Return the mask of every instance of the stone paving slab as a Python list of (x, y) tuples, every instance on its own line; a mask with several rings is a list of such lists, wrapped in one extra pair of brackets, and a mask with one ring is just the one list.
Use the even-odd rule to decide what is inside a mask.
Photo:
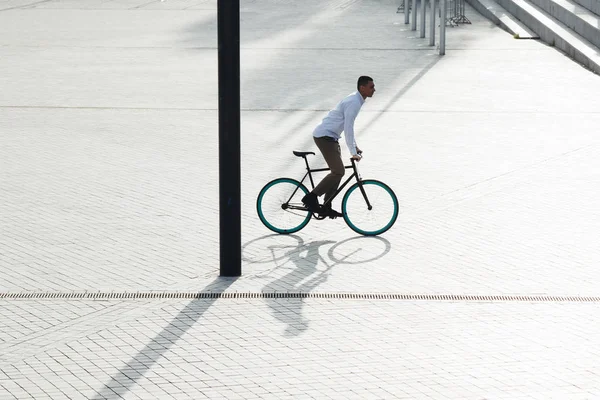
[[(559, 115), (548, 119), (536, 118), (539, 135), (504, 139), (513, 123), (500, 116), (485, 117), (489, 124), (476, 131), (475, 122), (453, 118), (459, 131), (469, 126), (470, 136), (453, 137), (430, 130), (418, 137), (396, 138), (399, 153), (385, 146), (388, 138), (368, 132), (360, 144), (373, 149), (361, 165), (362, 176), (379, 178), (389, 183), (399, 194), (403, 212), (396, 226), (381, 239), (358, 238), (340, 221), (313, 221), (296, 237), (272, 237), (256, 218), (254, 197), (264, 183), (278, 175), (301, 176), (301, 162), (290, 163), (291, 149), (302, 149), (305, 138), (290, 139), (286, 150), (272, 157), (252, 157), (250, 149), (263, 150), (250, 139), (243, 141), (250, 155), (244, 157), (245, 169), (258, 172), (244, 182), (244, 270), (250, 280), (276, 267), (295, 268), (295, 261), (315, 270), (327, 270), (330, 283), (319, 289), (414, 292), (595, 294), (598, 253), (594, 238), (599, 225), (596, 192), (595, 144), (586, 131), (560, 133), (573, 117)], [(3, 290), (153, 290), (202, 288), (218, 271), (216, 170), (200, 160), (216, 150), (216, 142), (197, 140), (197, 120), (209, 126), (216, 121), (215, 113), (183, 111), (172, 113), (133, 112), (79, 111), (77, 121), (69, 123), (76, 135), (58, 128), (67, 117), (65, 109), (9, 113), (9, 122), (18, 126), (3, 161), (3, 217)], [(52, 134), (52, 146), (34, 142), (40, 123)], [(240, 279), (240, 290), (262, 288), (278, 275), (246, 284)], [(154, 135), (133, 129), (140, 123), (154, 124)], [(100, 132), (89, 139), (87, 135), (96, 120), (102, 120)], [(169, 142), (168, 126), (177, 124), (177, 142)], [(403, 121), (417, 127), (420, 118), (406, 116)], [(267, 124), (276, 122), (264, 112), (259, 120)], [(385, 126), (394, 119), (386, 114), (378, 122)], [(119, 139), (119, 129), (131, 131), (126, 140)], [(427, 122), (445, 124), (444, 115)], [(343, 258), (343, 267), (328, 268)], [(267, 146), (278, 146), (275, 139), (267, 141)], [(533, 159), (527, 152), (539, 147)], [(280, 253), (266, 261), (273, 251)], [(595, 119), (586, 116), (585, 124)], [(523, 115), (514, 118), (524, 122)]]
[[(294, 289), (300, 283), (283, 272), (262, 278), (251, 275), (277, 268), (280, 260), (261, 261), (266, 249), (278, 246), (295, 257), (284, 262), (329, 272), (320, 290), (427, 292), (595, 294), (598, 253), (593, 238), (600, 225), (595, 199), (598, 165), (593, 154), (598, 141), (590, 132), (598, 123), (599, 114), (592, 101), (599, 79), (550, 48), (532, 41), (518, 41), (474, 14), (472, 25), (448, 29), (449, 54), (441, 59), (400, 22), (402, 14), (390, 13), (385, 3), (363, 1), (344, 8), (342, 3), (311, 3), (299, 8), (288, 2), (249, 2), (244, 5), (243, 78), (243, 216), (244, 270), (249, 279), (241, 279), (232, 290), (255, 290), (267, 287)], [(198, 86), (205, 76), (216, 76), (214, 10), (108, 10), (107, 18), (62, 2), (47, 2), (33, 8), (3, 11), (1, 77), (6, 96), (0, 96), (2, 131), (2, 219), (1, 290), (182, 290), (203, 288), (218, 272), (217, 223), (217, 139), (216, 80)], [(301, 240), (271, 236), (256, 218), (254, 199), (263, 184), (279, 175), (302, 176), (302, 166), (290, 151), (311, 149), (310, 131), (338, 96), (349, 91), (357, 73), (375, 71), (378, 93), (366, 103), (356, 126), (367, 157), (361, 165), (362, 175), (387, 181), (399, 195), (403, 212), (394, 228), (378, 242), (358, 238), (340, 221), (313, 222), (300, 234)], [(341, 27), (324, 35), (333, 42), (325, 43), (314, 34), (335, 19)], [(18, 35), (17, 27), (37, 21), (29, 36)], [(282, 17), (272, 24), (264, 24), (270, 9)], [(357, 20), (366, 13), (365, 22), (376, 35), (369, 36)], [(63, 19), (77, 21), (72, 29), (57, 29)], [(344, 256), (344, 268), (329, 268)], [(123, 30), (105, 29), (106, 20)], [(38, 18), (50, 11), (56, 19)], [(91, 8), (107, 3), (89, 2)]]

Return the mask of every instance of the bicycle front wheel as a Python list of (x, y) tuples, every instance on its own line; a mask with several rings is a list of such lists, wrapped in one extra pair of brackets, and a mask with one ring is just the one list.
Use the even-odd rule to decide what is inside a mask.
[(391, 228), (397, 219), (399, 212), (399, 204), (396, 195), (388, 185), (376, 180), (364, 180), (351, 186), (346, 193), (342, 201), (342, 212), (346, 223), (351, 229), (360, 234), (368, 236), (373, 236), (381, 234), (385, 232)]
[(287, 178), (280, 178), (272, 181), (265, 185), (260, 192), (257, 199), (257, 209), (258, 215), (261, 221), (268, 229), (281, 234), (290, 234), (298, 231), (305, 227), (310, 220), (311, 212), (306, 209), (300, 200), (308, 193), (308, 189), (301, 183), (293, 179)]

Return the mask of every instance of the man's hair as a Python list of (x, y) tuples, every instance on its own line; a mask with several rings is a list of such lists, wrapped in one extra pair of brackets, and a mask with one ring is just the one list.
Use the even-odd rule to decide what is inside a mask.
[(367, 76), (360, 76), (358, 79), (357, 84), (357, 88), (358, 90), (361, 86), (365, 86), (366, 85), (373, 80), (371, 77)]

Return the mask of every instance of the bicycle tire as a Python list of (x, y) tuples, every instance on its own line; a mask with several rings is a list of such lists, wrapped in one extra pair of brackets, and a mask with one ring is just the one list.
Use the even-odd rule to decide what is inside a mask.
[[(271, 181), (262, 188), (257, 198), (257, 212), (260, 220), (269, 230), (281, 234), (289, 234), (297, 232), (305, 227), (310, 220), (312, 213), (305, 209), (298, 209), (304, 207), (301, 201), (302, 197), (308, 193), (308, 189), (301, 183), (295, 179), (287, 178), (279, 178)], [(291, 206), (299, 208), (287, 208)]]
[[(391, 188), (384, 183), (376, 180), (363, 180), (352, 185), (346, 192), (342, 201), (342, 211), (345, 222), (352, 230), (362, 235), (369, 236), (374, 236), (382, 234), (391, 228), (396, 221), (399, 213), (399, 203), (397, 197)], [(368, 209), (367, 204), (361, 190), (361, 186), (365, 192), (372, 206), (371, 210)], [(383, 222), (376, 222), (375, 219), (380, 215), (384, 215), (379, 219)]]

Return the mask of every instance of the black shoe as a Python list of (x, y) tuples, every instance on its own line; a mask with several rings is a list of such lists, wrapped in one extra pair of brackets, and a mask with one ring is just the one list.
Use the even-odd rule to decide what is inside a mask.
[(318, 197), (313, 193), (309, 193), (302, 198), (302, 203), (306, 206), (308, 210), (314, 213), (317, 213), (321, 211), (321, 208), (318, 201)]
[(334, 219), (338, 217), (343, 217), (343, 214), (332, 209), (330, 204), (329, 204), (326, 206), (322, 207), (321, 215), (326, 216), (332, 219)]

